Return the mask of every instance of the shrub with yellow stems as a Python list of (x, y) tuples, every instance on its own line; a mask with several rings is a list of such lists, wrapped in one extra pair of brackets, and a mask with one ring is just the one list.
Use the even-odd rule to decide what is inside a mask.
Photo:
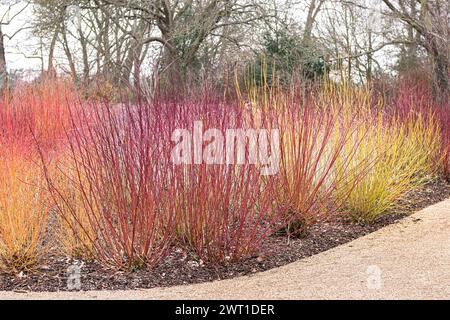
[[(50, 187), (58, 191), (57, 195), (53, 193), (57, 198), (63, 197), (66, 201), (52, 201), (52, 208), (55, 214), (56, 222), (54, 228), (54, 232), (57, 240), (63, 253), (72, 258), (81, 258), (87, 260), (93, 259), (93, 245), (96, 240), (95, 232), (92, 228), (92, 223), (88, 220), (95, 217), (90, 217), (87, 213), (87, 204), (84, 200), (83, 195), (78, 183), (76, 183), (77, 175), (82, 174), (82, 170), (75, 170), (76, 162), (68, 155), (63, 153), (63, 156), (58, 157), (53, 164), (49, 165), (52, 177)], [(80, 177), (83, 182), (86, 178)]]
[(431, 178), (435, 171), (432, 159), (435, 155), (440, 145), (438, 127), (433, 117), (424, 118), (420, 114), (409, 118), (407, 122), (397, 118), (386, 120), (381, 113), (377, 113), (372, 120), (364, 120), (359, 130), (355, 132), (355, 136), (364, 135), (363, 140), (353, 160), (352, 166), (359, 166), (362, 161), (370, 161), (370, 166), (365, 174), (361, 177), (356, 185), (352, 184), (350, 192), (345, 182), (354, 178), (352, 170), (347, 171), (346, 179), (340, 179), (340, 184), (337, 188), (338, 198), (342, 192), (349, 192), (345, 205), (354, 221), (364, 223), (372, 222), (382, 215), (389, 209), (395, 206), (397, 201), (408, 192), (422, 185), (426, 180)]
[[(342, 179), (346, 177), (356, 150), (361, 142), (357, 139), (351, 140), (355, 124), (348, 124), (344, 126), (337, 113), (333, 112), (324, 113), (313, 106), (305, 106), (301, 109), (297, 109), (278, 117), (278, 128), (280, 132), (280, 161), (279, 172), (276, 179), (279, 183), (276, 189), (279, 204), (287, 209), (288, 219), (287, 231), (295, 235), (305, 235), (309, 226), (322, 220), (337, 212), (348, 194), (342, 192), (335, 199), (333, 196)], [(363, 167), (365, 163), (361, 162), (352, 167), (352, 176), (345, 180), (349, 189), (356, 181), (360, 174), (364, 173)], [(346, 147), (348, 152), (344, 153)]]
[(0, 156), (0, 269), (4, 272), (16, 273), (33, 269), (37, 266), (45, 250), (44, 239), (46, 232), (46, 224), (48, 211), (47, 202), (48, 198), (44, 181), (39, 168), (30, 159), (31, 155), (27, 152), (21, 153), (12, 148), (1, 145), (2, 149)]
[(436, 178), (439, 167), (435, 160), (439, 156), (440, 148), (442, 144), (442, 136), (440, 130), (439, 120), (435, 117), (433, 113), (429, 112), (426, 116), (419, 114), (409, 118), (406, 123), (406, 126), (408, 134), (408, 142), (415, 150), (415, 155), (417, 171), (414, 177), (416, 181), (422, 183)]

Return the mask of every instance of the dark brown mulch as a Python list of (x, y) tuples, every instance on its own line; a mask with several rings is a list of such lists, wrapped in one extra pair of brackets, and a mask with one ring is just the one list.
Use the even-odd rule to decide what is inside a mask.
[[(400, 201), (398, 206), (372, 224), (368, 225), (355, 224), (340, 218), (313, 226), (306, 237), (299, 239), (289, 239), (285, 236), (274, 236), (264, 243), (264, 255), (252, 257), (237, 263), (215, 266), (206, 266), (194, 261), (190, 255), (180, 250), (176, 250), (161, 264), (154, 270), (141, 270), (134, 272), (121, 272), (103, 268), (95, 263), (84, 263), (81, 270), (81, 290), (105, 289), (110, 290), (160, 287), (195, 283), (235, 277), (254, 273), (285, 265), (291, 262), (319, 253), (377, 230), (431, 204), (441, 201), (450, 197), (450, 185), (441, 180), (427, 185), (422, 189), (411, 193), (404, 199)], [(50, 255), (45, 260), (45, 264), (32, 273), (16, 275), (0, 275), (0, 290), (29, 291), (48, 291), (67, 290), (67, 273), (68, 267), (81, 261), (74, 261), (60, 256)]]

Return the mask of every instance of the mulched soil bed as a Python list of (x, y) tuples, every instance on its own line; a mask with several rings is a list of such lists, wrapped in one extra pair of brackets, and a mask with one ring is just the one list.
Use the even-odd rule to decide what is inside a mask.
[[(252, 257), (240, 262), (216, 266), (206, 266), (194, 261), (192, 256), (180, 250), (175, 250), (160, 266), (152, 270), (141, 270), (134, 272), (120, 272), (102, 267), (95, 263), (84, 262), (81, 271), (81, 290), (88, 290), (102, 289), (111, 290), (161, 287), (185, 284), (189, 284), (236, 277), (255, 273), (278, 267), (327, 250), (377, 230), (384, 226), (394, 223), (400, 219), (416, 211), (450, 197), (450, 185), (441, 180), (427, 185), (421, 190), (412, 192), (399, 202), (398, 206), (372, 224), (366, 225), (354, 224), (342, 218), (337, 218), (312, 227), (307, 236), (303, 238), (293, 238), (289, 239), (285, 236), (274, 236), (264, 243), (263, 255)], [(82, 262), (55, 255), (49, 255), (42, 266), (32, 273), (15, 275), (0, 275), (0, 290), (21, 292), (30, 291), (50, 291), (67, 290), (67, 269), (73, 264)]]

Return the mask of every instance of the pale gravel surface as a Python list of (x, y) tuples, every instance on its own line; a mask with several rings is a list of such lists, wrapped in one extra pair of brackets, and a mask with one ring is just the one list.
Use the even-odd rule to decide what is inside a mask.
[[(0, 299), (450, 299), (450, 198), (418, 212), (411, 216), (368, 235), (333, 249), (279, 268), (249, 276), (214, 282), (192, 285), (129, 291), (100, 291), (78, 292), (33, 293), (0, 292)], [(369, 277), (368, 270), (374, 270), (374, 266), (381, 271), (381, 285), (379, 289), (368, 286)]]

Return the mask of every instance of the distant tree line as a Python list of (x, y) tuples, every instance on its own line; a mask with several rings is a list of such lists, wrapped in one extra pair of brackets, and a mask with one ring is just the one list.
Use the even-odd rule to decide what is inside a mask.
[[(268, 79), (275, 76), (283, 82), (295, 73), (307, 79), (317, 79), (329, 74), (350, 82), (363, 83), (396, 75), (418, 72), (428, 75), (439, 91), (448, 93), (450, 84), (450, 2), (442, 0), (419, 1), (415, 0), (380, 0), (374, 1), (354, 0), (159, 0), (17, 0), (2, 6), (4, 12), (0, 13), (0, 87), (4, 88), (8, 80), (7, 53), (8, 44), (18, 32), (26, 32), (36, 39), (39, 47), (36, 51), (42, 65), (42, 74), (49, 76), (59, 73), (69, 74), (77, 84), (88, 86), (106, 82), (113, 87), (131, 88), (140, 86), (152, 79), (158, 79), (160, 85), (191, 83), (207, 79), (218, 82), (232, 82), (236, 71), (244, 74), (250, 67), (258, 78), (265, 71)], [(2, 32), (5, 26), (10, 25), (26, 7), (33, 13), (26, 26), (13, 34)]]

